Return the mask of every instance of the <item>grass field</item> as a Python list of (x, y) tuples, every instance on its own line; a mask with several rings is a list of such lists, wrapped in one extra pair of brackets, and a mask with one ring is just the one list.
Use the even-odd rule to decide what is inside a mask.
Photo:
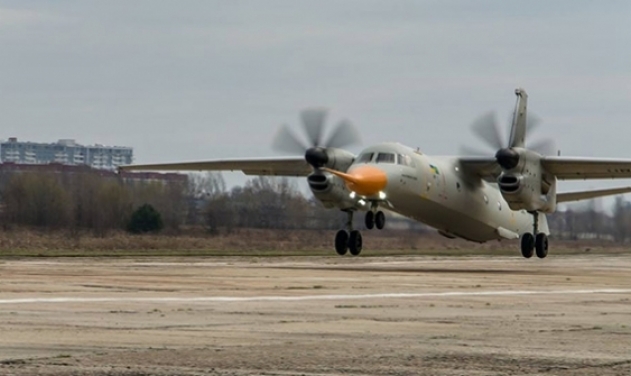
[[(266, 257), (299, 256), (338, 256), (334, 253), (332, 242), (335, 231), (283, 230), (269, 230), (242, 229), (232, 232), (212, 236), (202, 233), (193, 233), (174, 235), (131, 235), (124, 233), (113, 233), (107, 236), (99, 237), (87, 234), (69, 234), (61, 232), (48, 232), (21, 230), (0, 232), (0, 258), (31, 257), (144, 257), (231, 256)], [(393, 230), (389, 231), (364, 231), (364, 249), (361, 256), (366, 257), (407, 255), (452, 256), (499, 255), (505, 256), (519, 255), (519, 244), (515, 241), (491, 242), (483, 244), (447, 239), (432, 233), (417, 233), (409, 231)], [(566, 254), (622, 254), (630, 252), (627, 248), (611, 242), (601, 241), (556, 241), (551, 239), (551, 255)]]

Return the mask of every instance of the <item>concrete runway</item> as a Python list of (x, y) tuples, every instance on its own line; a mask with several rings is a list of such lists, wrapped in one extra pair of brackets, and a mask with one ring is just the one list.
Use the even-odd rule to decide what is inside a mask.
[(631, 375), (631, 256), (601, 256), (561, 257), (552, 255), (546, 260), (525, 260), (519, 257), (406, 257), (358, 258), (342, 257), (158, 259), (77, 259), (0, 261), (0, 374), (103, 375), (167, 375), (324, 374), (543, 375)]

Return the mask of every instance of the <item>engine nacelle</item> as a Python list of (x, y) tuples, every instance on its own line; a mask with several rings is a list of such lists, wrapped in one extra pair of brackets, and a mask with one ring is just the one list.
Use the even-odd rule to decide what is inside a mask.
[(501, 174), (498, 179), (498, 183), (500, 190), (503, 195), (512, 196), (517, 196), (521, 191), (523, 187), (523, 181), (522, 183), (523, 178), (521, 175), (507, 174)]
[(541, 205), (541, 193), (540, 180), (538, 181), (530, 176), (525, 176), (520, 174), (504, 173), (498, 177), (498, 186), (504, 198), (512, 210), (520, 210), (524, 209), (530, 211), (539, 210)]
[(511, 149), (500, 149), (496, 156), (498, 163), (503, 168), (503, 172), (498, 178), (497, 182), (502, 195), (512, 210), (542, 211), (548, 204), (547, 200), (545, 196), (549, 187), (543, 185), (544, 176), (540, 161), (541, 156), (539, 154), (523, 148), (513, 148)]
[(351, 165), (355, 159), (355, 155), (352, 153), (342, 149), (332, 148), (326, 148), (326, 154), (329, 160), (323, 166), (339, 171), (346, 172)]
[(358, 207), (358, 200), (354, 198), (351, 198), (351, 192), (346, 186), (342, 179), (327, 172), (317, 171), (306, 177), (310, 188), (315, 197), (327, 208), (331, 208), (336, 207), (342, 209), (350, 209)]
[(547, 178), (542, 178), (540, 173), (528, 171), (527, 175), (510, 173), (503, 173), (498, 178), (498, 185), (502, 195), (512, 210), (525, 210), (530, 211), (553, 212), (556, 208), (556, 179), (553, 177), (549, 182)]

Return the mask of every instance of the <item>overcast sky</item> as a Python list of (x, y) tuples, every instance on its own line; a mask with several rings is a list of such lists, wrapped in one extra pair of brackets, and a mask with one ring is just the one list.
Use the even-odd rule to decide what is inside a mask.
[(397, 141), (419, 148), (428, 154), (456, 154), (462, 144), (481, 145), (468, 130), (473, 119), (492, 109), (506, 122), (515, 102), (514, 89), (522, 85), (529, 94), (529, 108), (544, 120), (533, 137), (553, 136), (564, 155), (631, 158), (631, 1), (368, 1), (229, 0), (223, 1), (0, 1), (0, 140), (15, 136), (23, 140), (50, 142), (71, 137), (82, 143), (133, 146), (137, 163), (278, 155), (268, 145), (281, 122), (297, 127), (299, 110), (309, 106), (330, 107), (330, 123), (349, 117), (360, 129), (365, 146), (382, 141)]

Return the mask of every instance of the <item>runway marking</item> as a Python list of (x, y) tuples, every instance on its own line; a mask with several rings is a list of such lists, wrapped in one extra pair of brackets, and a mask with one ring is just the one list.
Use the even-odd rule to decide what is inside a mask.
[(585, 294), (631, 294), (631, 289), (592, 289), (590, 290), (515, 290), (493, 291), (466, 291), (411, 293), (392, 293), (317, 295), (289, 296), (251, 296), (247, 297), (231, 296), (183, 297), (84, 297), (17, 298), (11, 299), (0, 299), (0, 304), (62, 303), (88, 303), (117, 302), (121, 303), (132, 302), (142, 302), (163, 303), (174, 302), (181, 303), (246, 302), (281, 302), (331, 300), (389, 299), (404, 298), (445, 297), (508, 296), (531, 295), (565, 295), (570, 294), (574, 295)]

